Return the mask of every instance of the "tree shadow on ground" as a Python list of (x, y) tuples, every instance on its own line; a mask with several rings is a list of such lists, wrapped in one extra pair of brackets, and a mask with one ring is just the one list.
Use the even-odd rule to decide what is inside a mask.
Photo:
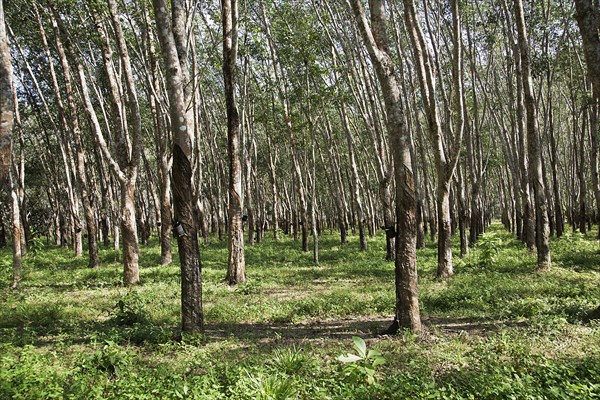
[(429, 331), (440, 331), (441, 333), (450, 335), (455, 334), (468, 334), (474, 336), (480, 336), (488, 333), (495, 332), (508, 328), (524, 328), (528, 326), (528, 323), (524, 321), (498, 320), (478, 318), (479, 319), (469, 318), (438, 317), (430, 316), (422, 321)]
[[(207, 324), (206, 329), (206, 334), (209, 340), (215, 341), (233, 337), (242, 340), (248, 340), (259, 343), (267, 343), (273, 341), (297, 342), (318, 341), (329, 339), (341, 340), (359, 336), (365, 339), (374, 339), (387, 336), (382, 333), (390, 326), (393, 317), (369, 316), (364, 317), (346, 318), (337, 320), (313, 321), (293, 324), (289, 323), (227, 323)], [(425, 337), (435, 331), (444, 335), (452, 335), (464, 333), (475, 336), (479, 336), (509, 328), (522, 328), (527, 326), (527, 322), (461, 318), (425, 317), (423, 321)]]
[(390, 323), (381, 317), (371, 318), (360, 317), (329, 321), (317, 321), (302, 323), (228, 323), (207, 324), (206, 333), (211, 340), (221, 340), (229, 337), (260, 342), (266, 342), (274, 340), (302, 341), (328, 338), (333, 339), (342, 339), (354, 336), (360, 336), (364, 338), (375, 338), (385, 325)]
[(597, 251), (591, 252), (575, 251), (564, 253), (559, 257), (556, 258), (555, 262), (559, 262), (564, 267), (579, 272), (592, 272), (590, 271), (600, 272), (600, 255)]

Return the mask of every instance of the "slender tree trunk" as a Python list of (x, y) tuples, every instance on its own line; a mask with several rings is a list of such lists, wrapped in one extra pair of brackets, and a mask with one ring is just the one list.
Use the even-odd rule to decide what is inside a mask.
[[(596, 219), (600, 218), (600, 182), (598, 168), (598, 151), (599, 153), (598, 137), (599, 127), (598, 122), (600, 106), (599, 105), (599, 101), (595, 101), (590, 112), (591, 113), (590, 120), (591, 153), (590, 155), (591, 159), (591, 171), (593, 190), (596, 203)], [(597, 239), (600, 244), (600, 227), (599, 227)]]
[[(154, 122), (156, 146), (157, 151), (156, 156), (158, 183), (160, 219), (157, 224), (159, 228), (159, 238), (161, 250), (161, 254), (160, 261), (161, 265), (169, 265), (172, 261), (172, 238), (171, 234), (172, 230), (172, 207), (170, 187), (171, 185), (171, 161), (167, 151), (170, 141), (170, 136), (166, 128), (165, 117), (158, 96), (160, 92), (160, 79), (158, 63), (154, 41), (149, 28), (146, 29), (148, 35), (147, 44), (150, 73), (148, 77), (149, 93), (149, 102), (152, 113), (154, 117)], [(150, 24), (147, 11), (144, 7), (144, 21), (148, 28)]]
[(124, 284), (128, 286), (139, 283), (138, 244), (137, 227), (135, 215), (135, 194), (137, 182), (138, 169), (141, 153), (141, 142), (142, 138), (141, 117), (136, 88), (134, 80), (131, 62), (121, 25), (119, 14), (115, 0), (108, 0), (110, 15), (123, 70), (127, 92), (127, 104), (133, 132), (131, 143), (131, 155), (127, 148), (120, 148), (120, 155), (121, 165), (125, 166), (126, 181), (122, 189), (122, 207), (121, 226), (123, 241)]
[[(575, 15), (582, 38), (584, 55), (585, 57), (588, 75), (592, 85), (593, 101), (590, 121), (591, 135), (592, 180), (598, 215), (600, 218), (600, 185), (598, 181), (598, 147), (599, 121), (598, 123), (600, 104), (600, 35), (598, 23), (600, 19), (600, 5), (592, 0), (575, 0)], [(600, 226), (599, 224), (598, 236), (598, 240), (600, 244)]]
[[(256, 220), (255, 216), (254, 199), (252, 187), (252, 163), (249, 151), (255, 148), (255, 144), (254, 139), (250, 139), (250, 150), (246, 145), (244, 160), (246, 172), (245, 188), (246, 206), (247, 213), (248, 239), (248, 245), (253, 247), (255, 238), (255, 228)], [(277, 221), (275, 208), (273, 203), (273, 219), (274, 225)], [(249, 130), (253, 130), (248, 122), (247, 126)]]
[(237, 49), (237, 25), (238, 13), (236, 0), (222, 0), (223, 40), (223, 71), (225, 86), (225, 94), (227, 111), (228, 131), (229, 184), (228, 188), (229, 200), (228, 216), (229, 228), (229, 240), (228, 245), (229, 255), (226, 281), (230, 285), (246, 282), (244, 248), (244, 237), (242, 215), (242, 174), (240, 148), (240, 124), (235, 93), (236, 89), (235, 84)]
[[(55, 30), (56, 44), (63, 70), (69, 115), (69, 119), (71, 123), (71, 130), (76, 152), (76, 176), (81, 196), (86, 224), (88, 240), (89, 268), (98, 268), (100, 263), (99, 259), (97, 239), (97, 226), (90, 198), (90, 192), (85, 169), (85, 151), (81, 136), (81, 131), (79, 123), (79, 112), (75, 97), (72, 79), (73, 79), (72, 70), (66, 55), (56, 21), (56, 16), (52, 16), (52, 23)], [(42, 22), (38, 15), (40, 29), (45, 46), (48, 48)], [(55, 91), (59, 94), (57, 81), (55, 83)], [(52, 74), (54, 75), (52, 64), (51, 65)], [(68, 38), (66, 38), (69, 47)]]
[(531, 72), (528, 43), (523, 8), (521, 0), (514, 0), (514, 5), (518, 35), (518, 40), (521, 59), (521, 66), (523, 73), (523, 87), (525, 107), (527, 115), (527, 147), (530, 164), (530, 180), (533, 186), (536, 211), (536, 239), (538, 262), (538, 269), (543, 270), (549, 269), (551, 265), (551, 261), (549, 243), (549, 228), (548, 215), (547, 211), (548, 207), (545, 191), (542, 173), (541, 156), (541, 147), (537, 124), (537, 113), (533, 88), (533, 81), (531, 76)]
[(577, 178), (579, 182), (579, 196), (578, 225), (579, 230), (582, 234), (586, 234), (586, 217), (587, 213), (586, 198), (586, 191), (585, 168), (586, 164), (585, 149), (585, 138), (587, 135), (587, 122), (588, 118), (587, 113), (587, 109), (583, 111), (582, 125), (580, 129), (580, 135), (578, 143), (579, 147), (577, 152), (579, 157), (579, 161), (577, 171)]
[[(168, 71), (167, 78), (167, 91), (170, 105), (171, 127), (173, 134), (173, 176), (172, 185), (174, 205), (174, 223), (179, 224), (182, 231), (178, 236), (178, 245), (182, 279), (181, 285), (182, 319), (182, 331), (187, 332), (198, 332), (203, 330), (202, 290), (201, 264), (197, 233), (197, 223), (195, 217), (192, 192), (192, 143), (193, 132), (189, 132), (189, 124), (184, 97), (182, 67), (167, 12), (168, 7), (165, 0), (153, 0), (153, 6), (163, 58)], [(175, 3), (182, 0), (174, 0)]]
[(269, 149), (269, 162), (271, 182), (271, 187), (273, 207), (273, 237), (275, 241), (279, 240), (279, 195), (277, 185), (276, 163), (277, 157), (277, 150), (272, 148), (270, 136), (267, 137)]
[(280, 103), (283, 109), (283, 119), (290, 139), (291, 149), (291, 159), (296, 187), (300, 205), (299, 216), (299, 221), (302, 231), (302, 251), (308, 252), (308, 209), (305, 186), (299, 158), (299, 152), (297, 140), (293, 127), (292, 118), (289, 107), (287, 91), (283, 80), (281, 66), (279, 62), (276, 48), (271, 34), (270, 23), (265, 10), (264, 2), (261, 0), (260, 4), (263, 22), (265, 26), (271, 57)]
[(359, 176), (355, 153), (355, 142), (351, 132), (345, 106), (343, 102), (340, 109), (340, 115), (346, 136), (347, 142), (350, 167), (352, 174), (352, 195), (354, 204), (354, 208), (357, 216), (357, 222), (359, 234), (360, 251), (367, 251), (367, 246), (365, 228), (366, 217), (363, 204), (361, 200), (360, 185), (360, 178)]
[(17, 177), (14, 176), (14, 170), (9, 172), (11, 187), (10, 191), (12, 208), (12, 244), (13, 254), (12, 283), (11, 288), (16, 289), (19, 287), (22, 276), (22, 266), (21, 259), (22, 255), (21, 248), (21, 236), (23, 235), (21, 227), (20, 210), (20, 202), (18, 196), (18, 188)]
[(453, 275), (451, 238), (452, 232), (450, 209), (450, 187), (458, 160), (464, 125), (464, 119), (462, 79), (462, 44), (460, 32), (460, 18), (457, 1), (451, 1), (453, 28), (453, 57), (452, 61), (454, 127), (447, 126), (452, 135), (443, 135), (438, 112), (435, 78), (435, 73), (432, 67), (433, 59), (427, 50), (424, 35), (418, 22), (418, 17), (413, 0), (404, 0), (405, 18), (408, 31), (412, 44), (418, 74), (420, 90), (426, 112), (427, 124), (434, 151), (437, 179), (436, 197), (438, 209), (438, 277), (445, 278)]
[(0, 110), (1, 114), (0, 119), (0, 191), (9, 176), (12, 163), (11, 159), (12, 155), (12, 132), (14, 120), (14, 108), (12, 92), (12, 79), (13, 73), (4, 17), (4, 9), (3, 2), (0, 0)]
[(313, 238), (313, 262), (318, 265), (319, 262), (319, 233), (317, 221), (317, 203), (316, 182), (317, 178), (316, 171), (316, 137), (314, 124), (310, 116), (310, 109), (308, 118), (310, 127), (311, 139), (311, 156), (312, 170), (311, 193), (311, 231)]
[[(549, 110), (549, 127), (550, 151), (552, 174), (552, 181), (554, 204), (556, 235), (559, 239), (561, 237), (564, 231), (564, 221), (562, 203), (562, 195), (560, 187), (560, 181), (558, 178), (558, 156), (555, 132), (554, 131), (554, 122), (553, 105), (551, 91), (549, 88), (548, 104)], [(593, 167), (591, 171), (595, 171)]]
[(370, 7), (372, 28), (370, 27), (361, 4), (358, 0), (349, 0), (355, 17), (377, 74), (382, 90), (388, 119), (387, 126), (394, 162), (396, 182), (396, 220), (397, 226), (395, 272), (396, 298), (396, 313), (394, 322), (388, 331), (395, 332), (399, 329), (406, 328), (417, 332), (421, 331), (421, 322), (418, 298), (416, 259), (416, 190), (414, 184), (410, 147), (411, 141), (404, 118), (399, 86), (396, 80), (387, 40), (384, 2), (380, 0), (370, 0)]
[(6, 227), (3, 220), (0, 217), (0, 248), (5, 248), (7, 244)]
[(123, 261), (124, 265), (123, 280), (126, 286), (134, 285), (139, 282), (139, 270), (137, 266), (139, 262), (139, 257), (138, 236), (136, 218), (135, 199), (136, 187), (135, 183), (136, 176), (128, 177), (127, 183), (123, 185), (121, 193), (121, 233), (123, 241)]
[(163, 154), (160, 161), (160, 177), (159, 182), (160, 204), (160, 234), (161, 256), (160, 261), (161, 265), (169, 265), (172, 261), (172, 231), (171, 227), (172, 223), (172, 209), (171, 194), (170, 190), (171, 182), (169, 163), (166, 159), (166, 154)]
[(508, 37), (511, 43), (512, 54), (515, 61), (516, 88), (516, 113), (517, 117), (515, 121), (516, 127), (518, 154), (520, 170), (520, 190), (522, 209), (523, 213), (522, 220), (522, 231), (520, 237), (526, 244), (529, 251), (535, 250), (535, 215), (531, 201), (531, 190), (529, 176), (530, 162), (527, 150), (527, 141), (525, 123), (526, 116), (524, 109), (524, 85), (523, 81), (526, 79), (523, 75), (522, 62), (519, 49), (518, 42), (513, 36), (513, 32), (511, 15), (508, 11), (508, 5), (506, 5), (506, 12)]
[(465, 194), (465, 189), (466, 183), (464, 177), (463, 169), (459, 164), (458, 169), (458, 177), (459, 175), (458, 184), (458, 189), (457, 187), (459, 202), (459, 216), (460, 246), (460, 254), (462, 258), (467, 255), (469, 251), (469, 242), (467, 236), (468, 213), (467, 206), (467, 202)]

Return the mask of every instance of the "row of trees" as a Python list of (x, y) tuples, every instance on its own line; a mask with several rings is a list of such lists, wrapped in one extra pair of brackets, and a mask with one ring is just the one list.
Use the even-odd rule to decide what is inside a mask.
[(400, 327), (420, 330), (415, 249), (424, 246), (427, 235), (438, 244), (438, 277), (452, 277), (452, 235), (460, 235), (460, 255), (466, 254), (492, 218), (498, 218), (538, 256), (538, 269), (551, 268), (549, 236), (564, 234), (565, 221), (584, 233), (600, 214), (600, 188), (598, 178), (598, 112), (600, 69), (599, 10), (591, 0), (576, 0), (576, 7), (561, 0), (548, 0), (524, 6), (520, 0), (421, 2), (276, 0), (241, 3), (225, 0), (220, 3), (174, 0), (86, 2), (75, 0), (14, 0), (5, 11), (8, 42), (2, 42), (2, 127), (0, 131), (0, 179), (12, 182), (3, 193), (0, 245), (12, 236), (15, 288), (20, 280), (20, 257), (33, 237), (43, 236), (82, 257), (86, 237), (90, 268), (99, 267), (98, 244), (122, 249), (125, 286), (139, 282), (138, 250), (155, 230), (160, 237), (162, 265), (171, 262), (171, 234), (176, 233), (181, 266), (183, 330), (202, 330), (200, 241), (228, 238), (230, 253), (226, 279), (231, 285), (245, 281), (244, 246), (259, 242), (269, 230), (276, 240), (283, 232), (301, 241), (301, 251), (313, 250), (313, 261), (318, 262), (318, 237), (325, 229), (337, 229), (344, 244), (349, 231), (358, 233), (360, 251), (381, 226), (386, 231), (386, 259), (395, 261), (396, 314), (392, 332)]

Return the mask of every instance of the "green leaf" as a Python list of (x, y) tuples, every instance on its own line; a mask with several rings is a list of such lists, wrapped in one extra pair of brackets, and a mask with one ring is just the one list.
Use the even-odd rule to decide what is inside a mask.
[(372, 349), (374, 350), (369, 350), (369, 351), (366, 357), (368, 359), (372, 358), (381, 357), (382, 355), (380, 351)]
[(386, 363), (385, 359), (382, 357), (377, 357), (373, 360), (372, 365), (373, 369), (374, 368), (378, 366)]
[(354, 347), (361, 358), (365, 358), (367, 356), (366, 345), (365, 341), (361, 338), (357, 336), (353, 336), (352, 338), (354, 342)]
[(342, 355), (338, 356), (337, 360), (343, 363), (353, 363), (361, 360), (364, 358), (353, 354), (348, 353), (346, 356)]

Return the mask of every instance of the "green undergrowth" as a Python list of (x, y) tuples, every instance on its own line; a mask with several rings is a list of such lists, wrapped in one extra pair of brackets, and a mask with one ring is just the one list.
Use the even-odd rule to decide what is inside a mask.
[(395, 304), (393, 263), (384, 261), (385, 241), (383, 234), (369, 239), (369, 251), (358, 252), (358, 238), (351, 235), (349, 244), (341, 245), (337, 234), (324, 234), (320, 239), (320, 264), (312, 263), (312, 254), (299, 251), (299, 243), (287, 238), (274, 242), (270, 237), (246, 250), (248, 282), (231, 288), (224, 283), (228, 244), (211, 237), (211, 243), (201, 246), (203, 269), (203, 293), (206, 334), (179, 338), (180, 283), (177, 253), (171, 266), (159, 266), (160, 252), (156, 238), (141, 248), (140, 267), (141, 284), (130, 290), (121, 285), (120, 255), (112, 249), (102, 249), (100, 269), (86, 269), (86, 258), (75, 259), (69, 250), (43, 246), (25, 258), (22, 288), (11, 291), (11, 256), (9, 249), (0, 249), (0, 398), (29, 399), (69, 398), (74, 399), (178, 399), (504, 399), (589, 399), (600, 397), (600, 323), (588, 316), (600, 303), (600, 255), (594, 232), (585, 235), (570, 233), (551, 242), (553, 266), (549, 272), (536, 272), (534, 255), (528, 253), (522, 244), (494, 225), (465, 258), (454, 257), (455, 276), (448, 280), (436, 280), (436, 246), (430, 242), (418, 252), (420, 304), (426, 330), (420, 337), (404, 331), (394, 336), (378, 336), (390, 323)]

